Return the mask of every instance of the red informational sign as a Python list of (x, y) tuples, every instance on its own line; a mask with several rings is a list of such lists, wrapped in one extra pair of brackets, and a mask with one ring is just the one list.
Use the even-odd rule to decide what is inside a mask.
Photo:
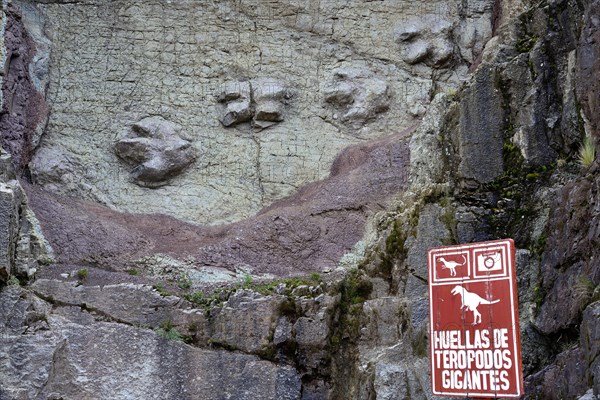
[(519, 397), (523, 391), (523, 384), (519, 326), (514, 243), (511, 239), (437, 248), (429, 250), (430, 339), (433, 395), (480, 397)]

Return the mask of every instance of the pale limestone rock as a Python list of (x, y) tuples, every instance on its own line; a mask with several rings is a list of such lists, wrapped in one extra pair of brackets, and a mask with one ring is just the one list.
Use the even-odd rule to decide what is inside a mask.
[(249, 121), (253, 115), (253, 111), (251, 103), (251, 91), (249, 82), (228, 82), (223, 85), (223, 91), (219, 94), (218, 99), (221, 102), (225, 103), (225, 109), (220, 120), (222, 124), (226, 127), (236, 124)]
[(252, 121), (252, 126), (258, 131), (283, 121), (284, 107), (292, 97), (292, 92), (280, 81), (275, 79), (262, 77), (248, 81), (231, 82), (227, 82), (223, 85), (223, 89), (218, 97), (219, 102), (224, 103), (224, 107), (223, 114), (220, 120), (222, 124), (226, 127)]
[[(455, 87), (466, 74), (468, 65), (444, 61), (450, 50), (446, 33), (461, 22), (460, 5), (441, 1), (394, 4), (386, 2), (319, 3), (319, 8), (300, 0), (263, 2), (213, 3), (198, 7), (191, 3), (131, 2), (122, 8), (97, 0), (86, 0), (68, 7), (58, 1), (34, 5), (39, 15), (29, 19), (43, 26), (50, 52), (47, 78), (40, 67), (40, 81), (48, 80), (47, 100), (52, 110), (42, 141), (30, 167), (35, 180), (49, 190), (103, 203), (121, 211), (139, 213), (165, 213), (194, 223), (211, 224), (238, 221), (290, 194), (304, 184), (325, 178), (335, 157), (343, 149), (362, 140), (383, 137), (409, 127), (425, 113), (430, 101), (429, 88)], [(150, 115), (159, 115), (181, 126), (194, 146), (201, 144), (202, 157), (148, 197), (148, 189), (132, 182), (129, 166), (117, 162), (111, 150), (115, 140), (126, 135), (126, 128)], [(426, 30), (431, 47), (424, 61), (412, 66), (405, 64), (394, 40), (418, 40)], [(345, 77), (334, 92), (325, 88), (332, 70), (370, 70), (377, 74), (373, 78)], [(451, 73), (431, 79), (432, 65), (449, 67)], [(471, 35), (468, 43), (478, 47), (480, 35)], [(491, 11), (485, 8), (477, 17), (488, 18)], [(362, 89), (347, 89), (362, 80)], [(397, 27), (409, 26), (395, 36)], [(433, 16), (424, 25), (423, 15)], [(341, 109), (333, 111), (329, 108), (334, 103)], [(111, 36), (115, 26), (123, 27)], [(332, 102), (323, 104), (326, 95)]]

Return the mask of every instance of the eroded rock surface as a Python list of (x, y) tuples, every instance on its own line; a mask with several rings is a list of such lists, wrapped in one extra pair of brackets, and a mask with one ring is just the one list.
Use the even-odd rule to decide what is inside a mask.
[[(112, 322), (95, 321), (93, 316), (77, 307), (64, 307), (50, 314), (50, 305), (24, 293), (17, 286), (2, 290), (0, 304), (10, 310), (10, 320), (6, 320), (2, 314), (0, 359), (5, 360), (7, 367), (2, 370), (3, 379), (0, 385), (0, 393), (4, 398), (17, 399), (39, 398), (74, 399), (84, 397), (126, 399), (131, 397), (156, 399), (173, 398), (190, 398), (283, 399), (298, 399), (300, 395), (300, 380), (293, 368), (277, 365), (250, 355), (195, 348), (183, 343), (162, 338), (152, 331)], [(127, 300), (123, 304), (132, 305)]]
[(113, 270), (123, 270), (136, 265), (145, 268), (147, 256), (166, 255), (196, 269), (218, 268), (238, 274), (251, 273), (259, 275), (284, 276), (302, 271), (325, 270), (335, 268), (340, 257), (351, 249), (362, 237), (367, 219), (372, 212), (391, 202), (394, 195), (407, 186), (409, 154), (406, 132), (345, 150), (335, 162), (328, 178), (304, 187), (295, 194), (274, 204), (254, 217), (238, 223), (215, 227), (193, 225), (163, 215), (145, 216), (120, 213), (101, 206), (47, 193), (34, 186), (25, 186), (30, 191), (31, 203), (58, 258), (65, 264), (94, 264)]
[(402, 47), (401, 51), (403, 60), (409, 64), (416, 64), (422, 62), (431, 67), (440, 67), (449, 60), (454, 51), (454, 45), (451, 40), (452, 23), (439, 14), (428, 14), (413, 18), (401, 24), (396, 30), (396, 40)]

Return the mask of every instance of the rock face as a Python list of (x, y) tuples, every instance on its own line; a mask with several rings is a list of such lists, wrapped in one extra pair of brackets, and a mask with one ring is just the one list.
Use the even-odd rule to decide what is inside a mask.
[[(59, 2), (22, 2), (37, 10), (43, 30), (51, 39), (47, 79), (50, 84), (46, 98), (52, 109), (43, 139), (29, 168), (36, 183), (53, 192), (100, 203), (126, 213), (162, 213), (196, 224), (220, 224), (240, 221), (296, 191), (301, 186), (325, 178), (338, 154), (345, 148), (366, 140), (386, 137), (411, 127), (426, 111), (432, 88), (456, 88), (465, 77), (471, 60), (444, 56), (443, 73), (437, 73), (439, 53), (455, 47), (454, 34), (470, 19), (477, 17), (477, 35), (471, 35), (469, 45), (481, 48), (491, 33), (491, 0), (479, 10), (456, 2), (434, 1), (423, 4), (386, 4), (379, 2), (348, 4), (335, 2), (317, 7), (298, 0), (268, 2), (246, 1), (197, 7), (191, 3), (135, 2), (114, 7), (105, 2), (87, 0), (79, 7)], [(187, 140), (200, 149), (199, 158), (176, 177), (177, 183), (163, 185), (149, 196), (147, 182), (130, 176), (131, 166), (118, 161), (112, 149), (116, 138), (124, 137), (129, 127), (149, 116), (158, 116), (181, 126)], [(406, 63), (393, 38), (399, 23), (443, 13), (447, 16), (431, 36), (428, 20), (420, 22), (424, 40), (432, 40), (431, 62), (412, 65)], [(86, 68), (70, 67), (82, 63)]]
[(26, 5), (21, 7), (8, 1), (2, 11), (3, 21), (2, 27), (3, 43), (2, 57), (3, 69), (0, 127), (1, 133), (0, 142), (3, 148), (11, 153), (13, 160), (19, 171), (23, 169), (31, 159), (34, 149), (38, 145), (48, 119), (48, 109), (45, 97), (47, 87), (48, 61), (48, 40), (35, 23), (39, 17), (35, 9)]
[(598, 84), (593, 77), (597, 76), (600, 71), (600, 65), (598, 62), (599, 47), (598, 40), (600, 33), (596, 19), (600, 9), (600, 3), (596, 1), (592, 1), (585, 11), (583, 27), (579, 41), (581, 50), (577, 53), (578, 59), (578, 69), (577, 90), (578, 96), (582, 104), (582, 112), (586, 130), (597, 139), (600, 131), (600, 127), (597, 112), (600, 106), (598, 102), (598, 93), (599, 89)]
[(474, 78), (476, 83), (467, 90), (461, 100), (460, 117), (460, 157), (459, 174), (466, 180), (474, 180), (480, 183), (489, 183), (499, 176), (504, 170), (502, 149), (504, 139), (502, 134), (504, 121), (504, 112), (502, 106), (501, 94), (495, 84), (494, 72), (492, 68), (481, 67), (475, 74)]
[[(183, 264), (188, 270), (190, 262), (196, 269), (216, 267), (240, 276), (248, 273), (281, 277), (300, 272), (331, 270), (337, 266), (337, 260), (361, 239), (367, 218), (372, 212), (391, 202), (394, 194), (406, 187), (408, 172), (408, 159), (407, 132), (363, 145), (353, 146), (345, 150), (334, 163), (330, 178), (306, 186), (293, 195), (263, 210), (260, 214), (241, 222), (215, 227), (197, 226), (164, 216), (129, 215), (64, 197), (57, 197), (29, 185), (31, 201), (58, 258), (65, 264), (90, 264), (123, 271), (133, 266), (147, 270), (147, 257), (167, 255)], [(74, 238), (70, 232), (77, 232)]]
[(452, 24), (440, 14), (426, 14), (421, 16), (413, 18), (401, 24), (396, 31), (396, 41), (402, 46), (403, 60), (409, 64), (424, 63), (431, 67), (440, 67), (449, 60), (454, 51), (454, 45), (451, 41)]
[(5, 283), (11, 279), (32, 277), (40, 266), (54, 261), (52, 248), (43, 236), (37, 219), (29, 207), (27, 197), (23, 189), (17, 180), (11, 157), (7, 154), (1, 154), (0, 163), (2, 170), (0, 177), (0, 282)]
[(296, 0), (192, 2), (82, 0), (78, 1), (12, 0), (2, 5), (2, 108), (0, 124), (0, 399), (25, 399), (431, 399), (426, 251), (435, 246), (511, 237), (516, 242), (520, 319), (526, 399), (595, 399), (600, 392), (600, 252), (599, 164), (595, 156), (578, 161), (582, 137), (597, 137), (598, 0), (551, 0), (536, 4), (519, 0), (314, 2)]
[[(0, 358), (7, 361), (7, 365), (19, 364), (2, 369), (3, 379), (0, 394), (5, 398), (15, 399), (44, 398), (52, 399), (101, 398), (127, 399), (132, 397), (157, 399), (178, 398), (300, 399), (300, 379), (291, 367), (279, 367), (250, 355), (199, 349), (159, 337), (152, 331), (111, 322), (95, 322), (93, 317), (77, 309), (66, 309), (60, 313), (47, 316), (50, 305), (22, 295), (18, 286), (2, 291), (2, 306), (10, 311), (10, 325), (3, 319)], [(23, 381), (22, 376), (30, 376), (31, 380)]]

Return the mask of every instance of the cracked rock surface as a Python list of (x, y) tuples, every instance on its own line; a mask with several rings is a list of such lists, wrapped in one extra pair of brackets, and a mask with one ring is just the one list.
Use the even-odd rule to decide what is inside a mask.
[[(45, 98), (52, 110), (42, 139), (29, 166), (36, 183), (51, 191), (102, 204), (119, 211), (134, 213), (163, 213), (191, 223), (214, 225), (241, 221), (289, 195), (302, 186), (325, 178), (339, 153), (346, 147), (403, 131), (424, 114), (431, 100), (431, 88), (455, 89), (466, 76), (470, 60), (455, 57), (444, 64), (444, 73), (436, 73), (428, 64), (411, 65), (404, 61), (393, 36), (398, 24), (425, 14), (446, 13), (445, 32), (457, 30), (470, 18), (477, 17), (478, 35), (471, 36), (470, 47), (484, 45), (493, 0), (486, 0), (473, 5), (438, 0), (424, 3), (353, 2), (335, 1), (317, 5), (298, 0), (213, 2), (199, 8), (195, 2), (121, 1), (113, 4), (98, 0), (77, 2), (45, 1), (12, 1), (17, 5), (36, 9), (39, 30), (47, 57), (47, 74), (41, 76), (49, 83)], [(159, 116), (181, 126), (192, 146), (201, 146), (201, 156), (173, 179), (166, 166), (175, 155), (166, 155), (144, 139), (137, 139), (126, 145), (155, 153), (153, 161), (143, 160), (131, 177), (131, 166), (114, 158), (113, 143), (127, 134), (128, 128), (149, 116)], [(332, 80), (342, 82), (332, 93), (326, 84)], [(370, 71), (373, 76), (353, 75), (350, 71)], [(350, 95), (355, 104), (336, 104)], [(153, 195), (148, 195), (148, 186), (157, 187)], [(346, 78), (331, 76), (336, 70)], [(175, 179), (177, 184), (162, 184)], [(186, 163), (176, 158), (176, 165)]]

